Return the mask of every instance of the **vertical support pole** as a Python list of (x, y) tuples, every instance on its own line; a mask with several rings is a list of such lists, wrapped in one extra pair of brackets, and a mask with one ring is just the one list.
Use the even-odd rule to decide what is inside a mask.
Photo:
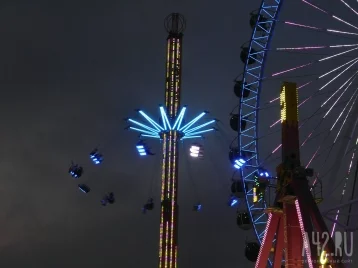
[(303, 256), (302, 252), (303, 244), (303, 240), (297, 214), (295, 204), (284, 203), (284, 227), (285, 247), (285, 258), (287, 266), (285, 267), (289, 267), (302, 268), (303, 266)]
[(278, 227), (276, 235), (276, 243), (275, 247), (273, 265), (274, 265), (273, 268), (282, 268), (283, 249), (284, 247), (285, 242), (284, 239), (284, 221), (282, 216), (281, 215), (278, 225)]
[[(298, 124), (298, 91), (295, 83), (283, 82), (280, 95), (282, 134), (282, 157), (283, 163), (280, 176), (280, 180), (284, 182), (282, 186), (284, 190), (285, 195), (295, 196), (295, 193), (290, 185), (293, 179), (293, 170), (300, 166), (300, 150)], [(284, 220), (285, 252), (286, 267), (303, 267), (302, 257), (303, 238), (301, 234), (296, 208), (291, 197), (286, 200), (284, 196), (283, 201)]]
[(262, 268), (266, 267), (269, 256), (272, 246), (272, 242), (274, 239), (275, 234), (278, 227), (278, 224), (280, 219), (280, 215), (276, 213), (269, 213), (268, 218), (265, 234), (263, 238), (258, 258), (255, 265), (255, 268)]
[[(162, 135), (163, 142), (162, 179), (161, 200), (160, 236), (159, 249), (159, 268), (177, 268), (178, 219), (178, 172), (178, 154), (179, 148), (178, 143), (180, 139), (178, 130), (169, 130)], [(182, 39), (184, 27), (184, 19), (179, 13), (173, 13), (166, 18), (166, 28), (169, 34), (167, 40), (166, 70), (165, 87), (165, 107), (171, 126), (174, 122), (173, 121), (177, 115), (180, 107), (181, 75), (181, 59)]]

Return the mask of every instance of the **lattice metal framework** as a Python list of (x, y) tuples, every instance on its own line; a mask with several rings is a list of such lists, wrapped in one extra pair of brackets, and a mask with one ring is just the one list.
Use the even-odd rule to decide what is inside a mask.
[[(247, 185), (254, 183), (253, 176), (257, 171), (259, 167), (258, 146), (258, 112), (257, 110), (260, 105), (260, 100), (261, 80), (264, 74), (264, 67), (266, 58), (275, 26), (275, 23), (278, 17), (283, 0), (263, 0), (259, 9), (256, 23), (248, 47), (243, 47), (243, 53), (247, 52), (246, 62), (243, 77), (242, 96), (245, 91), (250, 91), (250, 97), (241, 99), (239, 121), (246, 121), (246, 126), (245, 130), (239, 129), (239, 146), (242, 154), (247, 154), (251, 155), (245, 169), (241, 169), (241, 177), (243, 178), (244, 186), (247, 198), (246, 199), (247, 205), (253, 224), (255, 234), (260, 244), (264, 236), (267, 220), (267, 216), (264, 212), (266, 206), (265, 202), (253, 203), (252, 192), (252, 188), (247, 188)], [(263, 206), (257, 205), (261, 203)]]

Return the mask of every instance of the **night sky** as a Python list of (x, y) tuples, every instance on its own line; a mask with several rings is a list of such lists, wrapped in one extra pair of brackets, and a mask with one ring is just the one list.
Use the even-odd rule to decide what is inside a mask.
[[(233, 169), (228, 158), (229, 144), (236, 135), (229, 127), (230, 112), (239, 102), (233, 93), (233, 79), (243, 71), (243, 64), (240, 60), (241, 45), (249, 40), (251, 33), (249, 12), (259, 7), (260, 1), (226, 1), (222, 3), (203, 1), (99, 1), (46, 1), (42, 0), (18, 1), (0, 3), (0, 112), (2, 153), (0, 159), (0, 267), (9, 268), (34, 267), (38, 268), (77, 267), (99, 268), (108, 265), (119, 267), (156, 267), (158, 254), (160, 165), (158, 156), (140, 159), (135, 148), (139, 134), (123, 130), (127, 125), (123, 118), (136, 116), (135, 109), (142, 108), (154, 118), (159, 118), (158, 105), (164, 102), (165, 47), (167, 34), (163, 25), (164, 18), (174, 11), (184, 15), (187, 21), (183, 44), (182, 104), (188, 105), (188, 119), (205, 110), (211, 111), (207, 118), (218, 118), (220, 132), (208, 134), (204, 144), (205, 156), (200, 161), (187, 160), (187, 152), (190, 142), (184, 144), (181, 151), (179, 193), (180, 216), (179, 227), (179, 267), (219, 268), (250, 267), (254, 265), (244, 257), (245, 240), (254, 240), (253, 232), (240, 230), (236, 223), (236, 210), (226, 206)], [(67, 172), (72, 160), (83, 166), (85, 175), (75, 182)], [(98, 146), (105, 158), (103, 165), (95, 166), (89, 160), (88, 153)], [(116, 204), (102, 208), (100, 201), (103, 195), (112, 190), (116, 196)], [(157, 206), (153, 212), (143, 215), (140, 209), (151, 195)], [(290, 33), (278, 31), (273, 44), (282, 44)], [(269, 110), (265, 123), (270, 124), (278, 117), (278, 110)], [(82, 182), (88, 184), (92, 190), (88, 195), (81, 193), (76, 186)], [(273, 72), (286, 68), (272, 58), (268, 66)], [(200, 200), (203, 205), (202, 213), (194, 213), (191, 206)], [(155, 141), (148, 141), (154, 152), (160, 153), (160, 143)], [(264, 153), (272, 149), (273, 144), (267, 140), (261, 146)], [(301, 7), (287, 5), (287, 12), (299, 12)], [(299, 65), (299, 63), (283, 61), (282, 65)], [(272, 87), (278, 94), (280, 88), (276, 86)], [(354, 21), (358, 17), (349, 14)], [(271, 164), (270, 168), (273, 172), (275, 165)]]

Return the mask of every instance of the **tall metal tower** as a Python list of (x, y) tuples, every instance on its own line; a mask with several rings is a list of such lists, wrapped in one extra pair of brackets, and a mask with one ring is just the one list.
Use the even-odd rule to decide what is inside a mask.
[(277, 168), (277, 192), (274, 206), (267, 209), (268, 219), (266, 230), (259, 253), (255, 268), (266, 268), (270, 254), (273, 254), (273, 268), (280, 268), (284, 259), (286, 268), (303, 268), (304, 264), (303, 259), (305, 251), (307, 262), (310, 268), (327, 267), (331, 267), (340, 268), (345, 266), (341, 263), (341, 256), (336, 256), (335, 246), (316, 203), (317, 201), (313, 196), (308, 183), (307, 176), (313, 176), (313, 170), (301, 167), (298, 122), (298, 91), (295, 83), (284, 82), (281, 88), (280, 98), (282, 131), (282, 163)]
[(159, 268), (177, 268), (178, 218), (179, 211), (178, 204), (178, 168), (179, 142), (185, 139), (194, 138), (200, 138), (202, 133), (213, 131), (214, 128), (202, 129), (205, 127), (214, 123), (217, 120), (212, 120), (195, 127), (194, 124), (204, 116), (207, 112), (202, 113), (189, 122), (182, 126), (186, 108), (185, 106), (180, 109), (181, 93), (181, 74), (182, 44), (183, 32), (185, 28), (185, 20), (183, 16), (177, 13), (173, 13), (165, 19), (165, 27), (168, 33), (167, 42), (166, 67), (165, 90), (165, 106), (160, 106), (161, 122), (158, 123), (141, 110), (138, 111), (140, 115), (144, 117), (150, 125), (149, 126), (132, 119), (127, 120), (140, 128), (130, 126), (130, 129), (138, 131), (141, 133), (140, 137), (156, 138), (162, 140), (162, 166), (161, 208), (160, 227), (159, 250)]
[[(177, 267), (177, 262), (178, 220), (178, 206), (177, 202), (178, 196), (178, 142), (180, 138), (178, 131), (174, 129), (163, 133), (163, 141), (162, 178), (161, 201), (160, 235), (159, 254), (159, 267), (167, 268), (168, 267)], [(171, 121), (176, 117), (179, 111), (181, 95), (181, 87), (182, 39), (185, 26), (185, 21), (183, 17), (178, 14), (171, 14), (165, 21), (165, 27), (169, 34), (167, 40), (166, 78), (165, 83), (165, 105), (168, 117)]]

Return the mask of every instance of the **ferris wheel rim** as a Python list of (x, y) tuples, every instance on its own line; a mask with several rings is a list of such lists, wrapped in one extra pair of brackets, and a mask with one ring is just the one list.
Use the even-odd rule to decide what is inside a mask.
[[(252, 92), (255, 96), (256, 102), (254, 114), (255, 114), (255, 133), (251, 141), (254, 146), (255, 158), (254, 162), (256, 167), (249, 171), (249, 175), (246, 174), (244, 169), (240, 169), (240, 175), (243, 182), (250, 181), (248, 177), (258, 170), (259, 166), (258, 137), (258, 115), (257, 111), (260, 102), (261, 80), (263, 76), (265, 68), (266, 58), (273, 35), (277, 20), (279, 16), (283, 0), (262, 0), (260, 7), (257, 13), (258, 14), (257, 19), (253, 28), (251, 37), (249, 42), (247, 59), (244, 65), (244, 71), (242, 77), (242, 86), (241, 91), (242, 97), (247, 86), (246, 83), (252, 75), (250, 72), (249, 62), (250, 58), (250, 53), (254, 47), (257, 47), (257, 42), (256, 33), (262, 30), (260, 23), (260, 16), (267, 15), (268, 13), (267, 9), (271, 9), (272, 6), (275, 10), (273, 16), (270, 17), (271, 24), (267, 32), (266, 38), (264, 38), (259, 42), (266, 41), (261, 53), (263, 60), (258, 64), (260, 69), (258, 78), (256, 81), (256, 93)], [(263, 238), (265, 227), (262, 229), (262, 225), (266, 226), (267, 216), (264, 210), (266, 207), (266, 202), (263, 202), (262, 214), (257, 217), (260, 218), (260, 224), (256, 224), (252, 209), (252, 202), (250, 202), (248, 197), (250, 194), (246, 186), (246, 183), (243, 183), (246, 204), (257, 241), (261, 244)], [(239, 127), (238, 132), (238, 139), (240, 154), (246, 145), (243, 144), (241, 128)], [(247, 115), (243, 113), (243, 105), (245, 105), (241, 97), (240, 101), (239, 112), (239, 126), (240, 124), (242, 119)]]

